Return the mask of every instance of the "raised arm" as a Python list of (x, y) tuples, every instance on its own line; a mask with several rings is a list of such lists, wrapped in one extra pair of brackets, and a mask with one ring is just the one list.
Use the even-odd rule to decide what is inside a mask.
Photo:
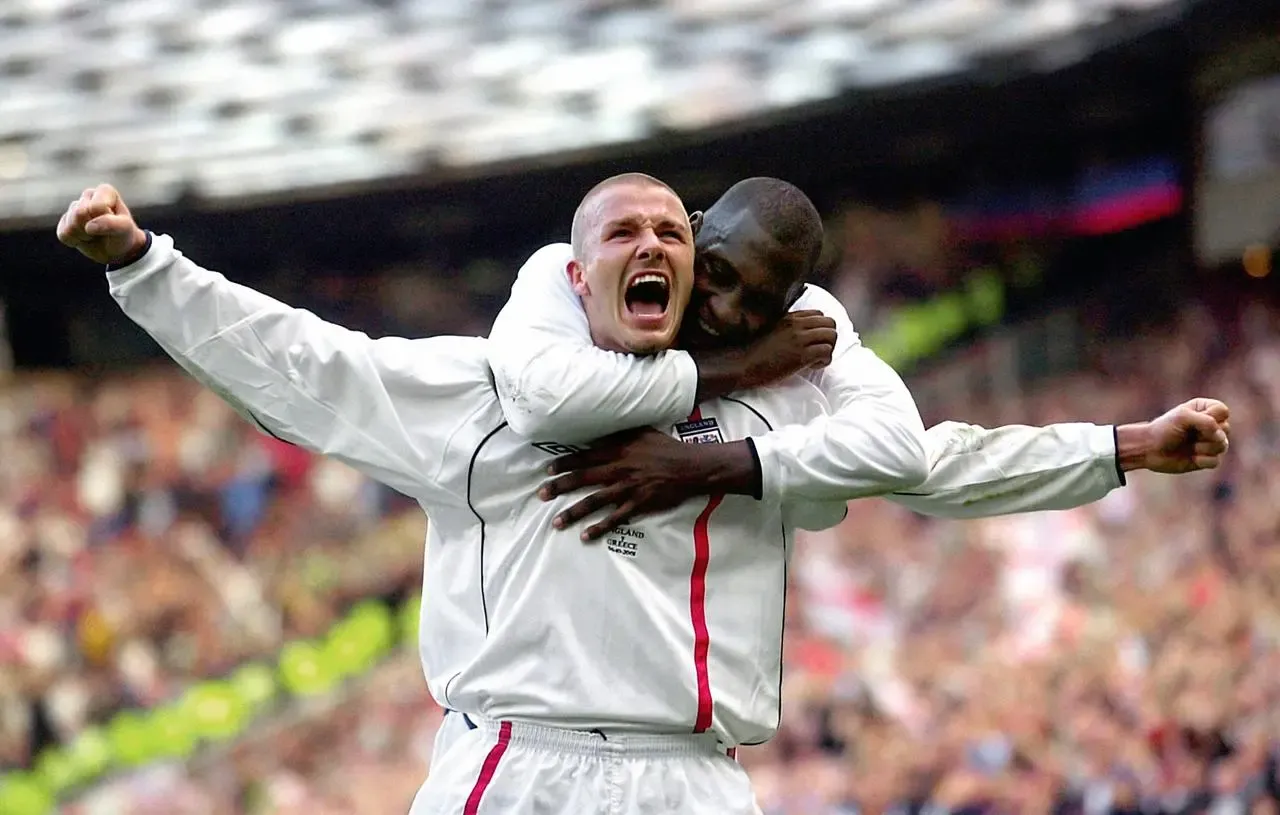
[(512, 429), (525, 437), (571, 443), (589, 441), (626, 429), (675, 423), (689, 416), (697, 402), (773, 382), (813, 364), (824, 364), (829, 358), (832, 328), (820, 315), (799, 316), (751, 348), (697, 353), (673, 350), (642, 358), (594, 347), (581, 301), (572, 291), (566, 271), (573, 254), (569, 244), (551, 244), (537, 251), (520, 269), (509, 299), (497, 317), (489, 335), (489, 357), (503, 411)]
[[(264, 431), (318, 453), (332, 456), (409, 495), (420, 498), (443, 489), (437, 479), (450, 431), (486, 403), (477, 397), (488, 385), (484, 340), (476, 338), (442, 338), (416, 341), (394, 338), (375, 340), (291, 307), (197, 265), (176, 250), (170, 237), (141, 232), (111, 187), (100, 187), (93, 197), (109, 208), (105, 216), (90, 206), (73, 206), (59, 228), (59, 238), (92, 258), (118, 262), (107, 273), (110, 291), (122, 310), (183, 367)], [(94, 231), (86, 227), (96, 222), (131, 237), (129, 252), (91, 252)]]
[[(1034, 511), (1068, 509), (1090, 503), (1125, 483), (1124, 470), (1144, 468), (1162, 472), (1182, 472), (1214, 466), (1226, 447), (1226, 434), (1218, 422), (1227, 420), (1226, 406), (1212, 400), (1194, 400), (1152, 421), (1115, 427), (1071, 422), (1041, 427), (1014, 425), (991, 429), (948, 421), (929, 429), (925, 440), (928, 462), (926, 478), (914, 487), (895, 490), (887, 497), (918, 512), (939, 517), (972, 518)], [(767, 490), (772, 476), (781, 494), (814, 501), (816, 490), (834, 499), (842, 490), (848, 499), (864, 494), (857, 479), (842, 479), (841, 438), (861, 444), (859, 416), (866, 412), (868, 392), (872, 401), (894, 399), (902, 380), (861, 344), (840, 352), (816, 380), (831, 404), (833, 413), (825, 422), (784, 431), (788, 442), (772, 469), (764, 453), (769, 437), (755, 439), (762, 458), (762, 479)], [(799, 305), (821, 310), (836, 320), (840, 334), (856, 338), (842, 305), (825, 290), (809, 285)]]

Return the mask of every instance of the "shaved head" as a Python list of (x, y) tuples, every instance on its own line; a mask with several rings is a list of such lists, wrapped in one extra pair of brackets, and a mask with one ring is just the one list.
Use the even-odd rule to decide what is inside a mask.
[(575, 293), (581, 298), (595, 345), (612, 351), (647, 354), (664, 350), (673, 344), (692, 287), (694, 243), (688, 214), (679, 196), (665, 183), (642, 173), (628, 173), (610, 177), (589, 190), (574, 215), (571, 234), (573, 257), (566, 270)]
[(778, 256), (770, 259), (783, 269), (776, 270), (801, 280), (810, 273), (817, 264), (823, 248), (824, 230), (820, 214), (809, 198), (796, 186), (780, 179), (763, 177), (755, 177), (738, 182), (725, 192), (707, 213), (707, 217), (711, 217), (722, 209), (732, 212), (736, 210), (749, 212), (774, 241)]
[(677, 195), (669, 185), (654, 177), (640, 172), (629, 172), (610, 177), (597, 184), (584, 196), (575, 212), (571, 229), (571, 242), (575, 258), (581, 259), (593, 230), (593, 221), (596, 214), (594, 206), (604, 192), (618, 186), (627, 185), (656, 187)]

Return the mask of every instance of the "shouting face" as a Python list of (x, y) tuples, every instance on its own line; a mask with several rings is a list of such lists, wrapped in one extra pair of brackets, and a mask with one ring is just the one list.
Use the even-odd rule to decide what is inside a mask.
[(582, 299), (596, 346), (626, 353), (652, 354), (669, 348), (673, 344), (691, 293), (694, 249), (688, 217), (679, 196), (656, 180), (628, 177), (597, 187), (584, 200), (574, 221), (574, 258), (568, 270), (574, 290)]

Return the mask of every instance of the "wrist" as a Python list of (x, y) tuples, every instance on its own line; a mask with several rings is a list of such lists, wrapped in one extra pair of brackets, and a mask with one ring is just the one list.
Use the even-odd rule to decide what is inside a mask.
[(1145, 422), (1115, 426), (1117, 466), (1122, 473), (1146, 468), (1152, 448), (1150, 423)]
[(694, 459), (698, 465), (689, 470), (696, 475), (697, 487), (705, 494), (733, 494), (750, 496), (759, 499), (761, 491), (761, 485), (759, 460), (749, 440), (692, 446), (697, 450)]
[(151, 244), (151, 233), (136, 227), (129, 246), (126, 251), (107, 260), (107, 266), (113, 268), (120, 268), (132, 264), (145, 255)]
[(744, 389), (745, 370), (745, 358), (741, 351), (734, 349), (721, 349), (723, 350), (689, 352), (697, 367), (698, 381), (696, 402), (700, 403), (707, 400), (724, 396), (737, 390)]

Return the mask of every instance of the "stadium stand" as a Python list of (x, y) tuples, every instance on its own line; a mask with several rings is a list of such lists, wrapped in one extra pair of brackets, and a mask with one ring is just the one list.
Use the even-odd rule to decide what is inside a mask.
[(697, 0), (486, 2), (471, 0), (236, 2), (132, 0), (107, 7), (81, 0), (10, 0), (0, 13), (0, 218), (53, 214), (65, 207), (66, 191), (109, 177), (128, 187), (135, 205), (171, 204), (186, 195), (215, 199), (371, 180), (637, 141), (664, 131), (702, 128), (859, 90), (955, 74), (988, 60), (1008, 59), (1119, 18), (1162, 13), (1174, 0), (806, 0), (792, 3)]

